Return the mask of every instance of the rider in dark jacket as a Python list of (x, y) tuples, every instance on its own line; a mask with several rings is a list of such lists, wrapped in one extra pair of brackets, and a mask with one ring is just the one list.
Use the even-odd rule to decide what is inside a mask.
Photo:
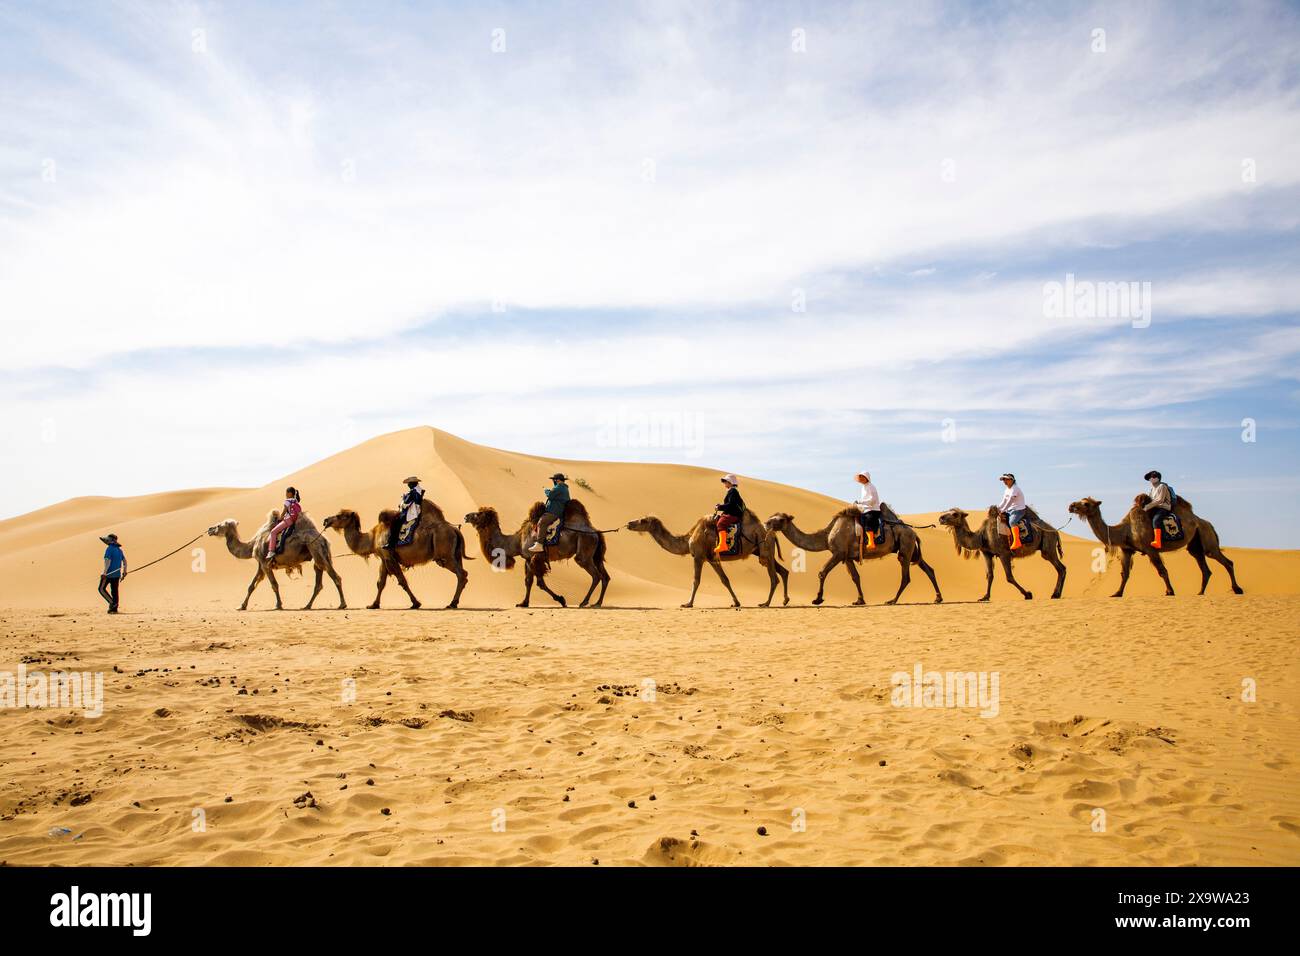
[(717, 519), (716, 524), (719, 539), (716, 551), (723, 552), (729, 549), (727, 530), (734, 526), (739, 525), (745, 510), (745, 505), (738, 490), (738, 480), (735, 475), (727, 474), (720, 479), (727, 490), (723, 501), (716, 506)]
[(420, 515), (422, 502), (425, 496), (425, 492), (418, 477), (412, 476), (404, 480), (408, 489), (400, 501), (399, 508), (390, 525), (388, 540), (384, 547), (388, 550), (393, 550), (399, 545), (401, 529), (407, 521), (417, 521)]

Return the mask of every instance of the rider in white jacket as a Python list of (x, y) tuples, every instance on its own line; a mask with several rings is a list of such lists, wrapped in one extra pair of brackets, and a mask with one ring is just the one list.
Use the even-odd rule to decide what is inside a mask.
[(1006, 489), (1002, 499), (996, 509), (1004, 515), (1012, 534), (1011, 548), (1015, 550), (1021, 548), (1021, 524), (1027, 507), (1024, 494), (1019, 487), (1013, 474), (1005, 472), (1000, 478)]
[(880, 497), (868, 471), (864, 469), (856, 475), (856, 480), (861, 486), (858, 497), (854, 503), (862, 514), (863, 529), (865, 533), (868, 548), (874, 548), (876, 536), (880, 534), (881, 522)]

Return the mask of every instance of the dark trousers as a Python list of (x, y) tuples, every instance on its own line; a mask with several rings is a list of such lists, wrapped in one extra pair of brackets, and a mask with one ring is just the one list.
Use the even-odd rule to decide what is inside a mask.
[(1172, 514), (1169, 510), (1161, 508), (1155, 508), (1150, 511), (1153, 528), (1165, 531), (1165, 520)]
[(109, 605), (109, 611), (114, 612), (118, 611), (120, 582), (120, 577), (108, 577), (101, 574), (98, 591)]
[(860, 520), (864, 529), (878, 535), (881, 533), (881, 513), (878, 509), (860, 513)]

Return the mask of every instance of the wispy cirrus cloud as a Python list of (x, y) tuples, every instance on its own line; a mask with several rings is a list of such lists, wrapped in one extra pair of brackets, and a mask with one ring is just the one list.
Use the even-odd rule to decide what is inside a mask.
[[(77, 456), (129, 448), (116, 492), (177, 484), (257, 482), (380, 430), (428, 421), (482, 440), (574, 455), (608, 453), (593, 438), (593, 407), (662, 408), (707, 419), (728, 459), (779, 470), (793, 443), (807, 467), (834, 470), (868, 452), (905, 469), (926, 421), (962, 420), (962, 440), (933, 454), (972, 462), (911, 486), (946, 502), (984, 466), (977, 439), (1009, 451), (1067, 439), (1131, 448), (1140, 429), (1153, 449), (1218, 403), (1211, 420), (1294, 419), (1298, 164), (1297, 12), (1282, 4), (1203, 10), (1163, 4), (1045, 10), (954, 3), (804, 7), (670, 4), (594, 17), (578, 7), (319, 8), (187, 5), (0, 12), (0, 286), (7, 452), (32, 475), (9, 503), (17, 511), (86, 489), (62, 479)], [(1045, 316), (1042, 284), (1071, 274), (1095, 281), (1151, 281), (1152, 326)], [(1270, 458), (1215, 457), (1212, 468), (1286, 468), (1297, 456), (1293, 436)], [(207, 462), (201, 451), (237, 439), (250, 448), (238, 461)], [(304, 400), (265, 407), (266, 382)], [(811, 453), (800, 431), (816, 425), (828, 450)], [(92, 425), (105, 408), (117, 421), (111, 440)], [(41, 441), (52, 419), (63, 439)]]

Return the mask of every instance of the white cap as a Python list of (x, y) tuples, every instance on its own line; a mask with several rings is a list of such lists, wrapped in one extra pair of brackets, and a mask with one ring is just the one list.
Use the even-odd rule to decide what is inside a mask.
[(857, 475), (866, 478), (869, 482), (871, 479), (869, 471), (864, 468), (858, 471)]
[(727, 474), (722, 476), (721, 480), (729, 483), (733, 485), (738, 485), (738, 478), (733, 474)]

